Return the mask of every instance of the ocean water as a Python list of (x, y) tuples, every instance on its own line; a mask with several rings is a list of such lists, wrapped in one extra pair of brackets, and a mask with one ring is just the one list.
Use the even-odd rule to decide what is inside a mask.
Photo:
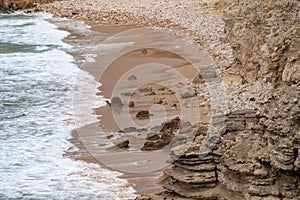
[[(0, 199), (101, 199), (105, 200), (114, 199), (134, 199), (134, 190), (128, 186), (127, 181), (117, 178), (121, 174), (104, 169), (97, 165), (73, 160), (63, 156), (65, 150), (70, 149), (77, 150), (68, 140), (71, 136), (71, 130), (96, 121), (96, 117), (92, 110), (95, 106), (86, 93), (93, 94), (97, 85), (92, 76), (80, 70), (74, 63), (74, 58), (65, 52), (73, 48), (62, 40), (70, 34), (66, 31), (58, 28), (58, 26), (51, 23), (52, 16), (48, 14), (38, 14), (30, 15), (19, 13), (12, 14), (0, 14)], [(72, 95), (76, 91), (76, 96), (81, 98), (82, 105), (78, 106), (83, 110), (74, 114), (72, 106)], [(74, 119), (79, 112), (79, 119), (74, 124)], [(102, 104), (104, 100), (98, 99), (98, 104)]]

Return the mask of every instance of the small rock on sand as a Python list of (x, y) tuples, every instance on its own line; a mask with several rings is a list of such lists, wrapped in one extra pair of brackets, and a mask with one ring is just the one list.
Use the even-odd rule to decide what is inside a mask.
[(134, 75), (130, 75), (127, 80), (130, 81), (138, 80), (136, 79), (138, 78)]
[(133, 127), (126, 127), (128, 128), (124, 128), (124, 132), (127, 133), (132, 132), (136, 132), (137, 130), (137, 128)]
[(136, 114), (136, 118), (139, 119), (149, 119), (150, 116), (149, 111), (140, 111)]
[(185, 91), (185, 92), (181, 94), (181, 97), (184, 99), (195, 97), (195, 95), (196, 95), (194, 91)]
[(118, 147), (122, 149), (126, 149), (129, 148), (129, 140), (126, 140), (116, 145)]
[(111, 106), (123, 106), (122, 100), (118, 97), (113, 97), (111, 101)]
[(128, 105), (130, 108), (133, 108), (134, 106), (135, 105), (133, 101), (130, 101)]

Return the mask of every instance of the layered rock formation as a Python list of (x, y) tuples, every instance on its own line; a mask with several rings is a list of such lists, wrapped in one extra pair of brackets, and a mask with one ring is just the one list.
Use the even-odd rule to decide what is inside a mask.
[[(262, 200), (299, 199), (300, 194), (299, 159), (299, 108), (298, 99), (300, 95), (299, 85), (294, 86), (290, 89), (294, 90), (288, 100), (280, 100), (279, 104), (282, 108), (276, 110), (274, 106), (278, 107), (278, 103), (274, 98), (270, 98), (270, 103), (262, 106), (263, 112), (271, 114), (262, 114), (262, 111), (246, 110), (233, 112), (227, 115), (226, 123), (220, 134), (220, 142), (217, 143), (217, 149), (212, 148), (210, 152), (202, 156), (201, 151), (202, 142), (204, 139), (205, 131), (197, 137), (193, 143), (181, 145), (173, 148), (172, 154), (175, 158), (173, 161), (173, 167), (165, 171), (159, 182), (168, 192), (155, 196), (143, 196), (138, 199), (170, 199), (175, 198), (182, 199), (209, 199)], [(278, 90), (278, 95), (286, 89), (282, 90)]]
[[(300, 50), (299, 1), (290, 0), (278, 1), (242, 1), (235, 0), (230, 2), (224, 16), (225, 24), (226, 41), (231, 44), (235, 60), (226, 73), (240, 77), (242, 85), (234, 86), (228, 86), (228, 96), (237, 94), (250, 97), (247, 101), (251, 101), (252, 109), (241, 109), (232, 102), (229, 107), (230, 111), (226, 116), (225, 126), (219, 132), (219, 141), (216, 148), (212, 148), (205, 156), (201, 156), (201, 148), (204, 136), (200, 135), (190, 144), (186, 144), (173, 148), (172, 155), (176, 156), (172, 168), (165, 171), (159, 182), (167, 191), (157, 196), (143, 196), (138, 199), (208, 199), (245, 200), (300, 200), (300, 158), (299, 154), (300, 124)], [(267, 86), (268, 90), (250, 89), (258, 85)], [(247, 102), (238, 102), (242, 105), (251, 105)], [(231, 90), (235, 88), (238, 92)]]

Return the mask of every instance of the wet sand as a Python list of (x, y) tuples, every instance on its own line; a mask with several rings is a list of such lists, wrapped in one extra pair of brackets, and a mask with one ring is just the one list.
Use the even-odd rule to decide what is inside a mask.
[[(194, 115), (200, 115), (199, 112), (204, 113), (208, 113), (208, 111), (199, 109), (198, 103), (196, 103), (197, 109), (190, 109), (188, 113), (181, 112), (185, 106), (181, 97), (177, 90), (179, 83), (189, 84), (193, 81), (198, 73), (194, 66), (189, 62), (176, 54), (171, 52), (156, 48), (142, 48), (152, 43), (164, 41), (165, 45), (173, 45), (173, 41), (166, 41), (159, 35), (153, 35), (141, 34), (143, 35), (131, 38), (116, 37), (105, 41), (95, 41), (95, 45), (101, 42), (109, 44), (134, 42), (134, 45), (130, 45), (119, 52), (99, 51), (87, 52), (97, 55), (94, 62), (86, 63), (80, 67), (94, 76), (96, 80), (102, 84), (96, 94), (108, 99), (115, 97), (119, 97), (122, 102), (123, 106), (111, 107), (107, 105), (99, 108), (95, 108), (95, 113), (99, 119), (99, 123), (94, 123), (73, 131), (71, 142), (75, 144), (79, 149), (77, 152), (66, 152), (66, 155), (72, 158), (100, 164), (104, 167), (124, 173), (121, 177), (127, 179), (134, 187), (138, 194), (146, 194), (156, 193), (162, 191), (162, 187), (156, 184), (157, 178), (163, 174), (163, 170), (171, 166), (167, 162), (170, 153), (164, 149), (150, 152), (141, 151), (141, 148), (145, 142), (148, 133), (158, 131), (152, 129), (178, 116), (186, 121), (193, 121)], [(138, 27), (128, 26), (105, 26), (97, 24), (91, 24), (91, 30), (104, 34), (108, 37)], [(144, 110), (150, 111), (151, 115), (149, 119), (145, 119), (141, 120), (136, 118), (136, 113)], [(121, 149), (114, 146), (126, 140), (129, 140), (129, 149)], [(210, 118), (209, 114), (205, 115), (201, 114), (201, 122), (208, 122)], [(134, 107), (128, 105), (130, 101), (134, 103)], [(124, 131), (127, 129), (133, 128), (133, 131)], [(200, 99), (194, 98), (197, 102)]]

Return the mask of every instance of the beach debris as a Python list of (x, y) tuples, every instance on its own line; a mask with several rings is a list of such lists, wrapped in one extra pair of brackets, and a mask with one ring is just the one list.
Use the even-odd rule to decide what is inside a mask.
[(142, 119), (149, 119), (150, 115), (149, 111), (148, 111), (142, 110), (144, 111), (140, 111), (136, 114), (136, 118), (141, 120)]

